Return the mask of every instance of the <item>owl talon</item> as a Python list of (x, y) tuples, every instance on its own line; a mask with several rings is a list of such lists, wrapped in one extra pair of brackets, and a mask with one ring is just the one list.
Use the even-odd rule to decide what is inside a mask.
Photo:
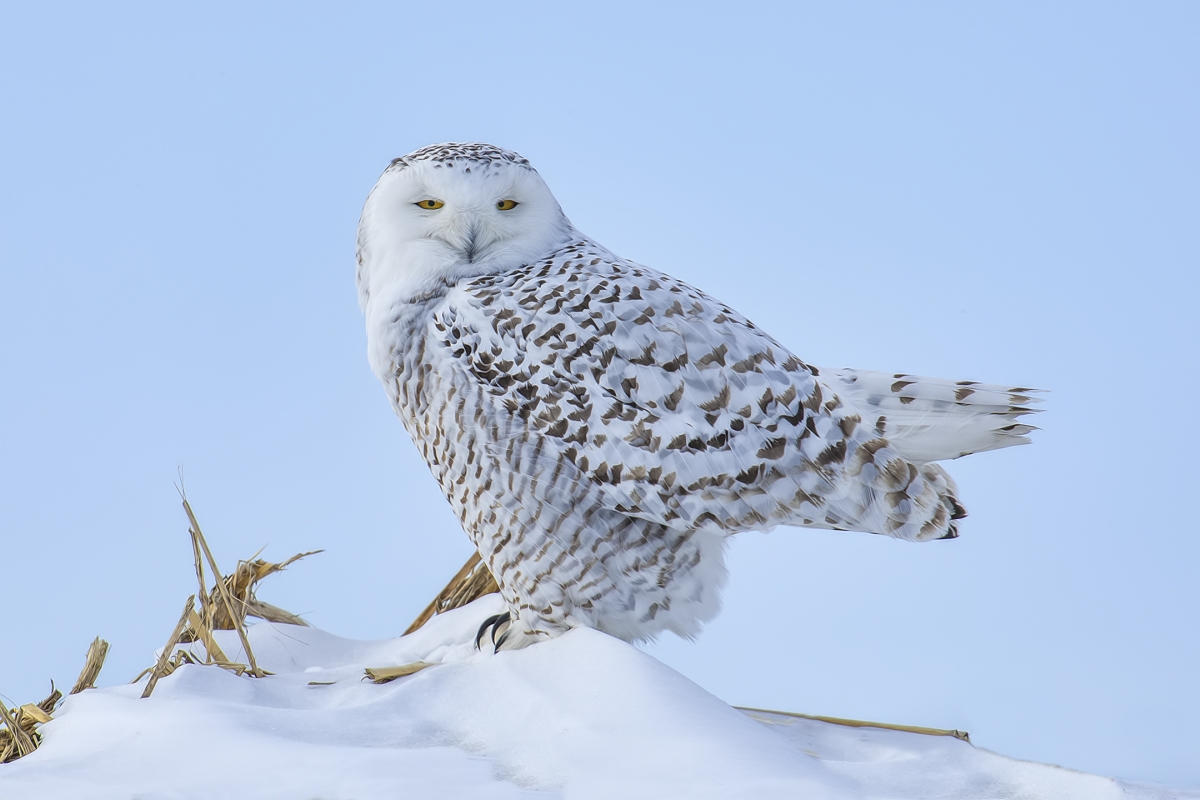
[[(475, 638), (475, 649), (480, 650), (480, 643), (489, 627), (491, 628), (491, 639), (496, 653), (508, 637), (511, 615), (507, 612), (488, 617), (481, 625)], [(503, 627), (505, 631), (497, 641), (496, 634), (498, 629)]]

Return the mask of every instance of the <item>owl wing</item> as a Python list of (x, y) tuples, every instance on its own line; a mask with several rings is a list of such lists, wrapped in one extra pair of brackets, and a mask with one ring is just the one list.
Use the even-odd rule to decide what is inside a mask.
[(481, 440), (493, 455), (528, 478), (578, 483), (581, 497), (599, 490), (612, 510), (674, 526), (712, 528), (728, 532), (767, 528), (783, 522), (831, 527), (854, 526), (845, 513), (833, 513), (847, 455), (872, 436), (855, 433), (860, 418), (823, 387), (815, 371), (729, 307), (682, 282), (635, 264), (596, 257), (589, 260), (544, 263), (503, 275), (477, 279), (451, 290), (430, 334), (452, 369), (465, 369), (490, 406), (489, 418), (500, 419)]

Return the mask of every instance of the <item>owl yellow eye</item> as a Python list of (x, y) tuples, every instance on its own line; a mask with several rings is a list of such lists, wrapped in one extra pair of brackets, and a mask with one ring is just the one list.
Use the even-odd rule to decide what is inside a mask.
[(496, 205), (497, 208), (504, 211), (511, 210), (519, 204), (515, 201), (510, 199), (500, 200)]
[(431, 199), (425, 199), (414, 204), (423, 209), (439, 209), (444, 206), (444, 202), (439, 200)]

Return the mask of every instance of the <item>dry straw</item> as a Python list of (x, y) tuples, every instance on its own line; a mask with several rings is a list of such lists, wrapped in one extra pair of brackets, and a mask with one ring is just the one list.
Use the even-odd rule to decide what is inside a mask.
[[(499, 587), (490, 571), (480, 558), (478, 552), (473, 552), (465, 564), (406, 630), (404, 635), (408, 635), (419, 629), (434, 616), (466, 605), (482, 596), (499, 591)], [(401, 677), (409, 676), (434, 664), (422, 661), (398, 666), (365, 669), (366, 679), (378, 684), (386, 683)]]
[[(20, 758), (33, 752), (41, 743), (41, 736), (35, 727), (50, 721), (63, 696), (52, 684), (50, 696), (36, 704), (26, 704), (11, 710), (0, 701), (0, 764)], [(94, 687), (95, 680), (103, 666), (109, 646), (108, 642), (97, 637), (89, 648), (83, 669), (69, 694), (76, 694)]]
[(381, 684), (387, 683), (398, 678), (408, 676), (434, 665), (423, 661), (419, 661), (399, 666), (378, 668), (369, 668), (365, 669), (366, 676), (372, 683)]
[[(478, 552), (474, 552), (459, 571), (404, 632), (405, 636), (419, 629), (434, 616), (463, 606), (487, 594), (498, 592), (499, 588), (491, 572), (483, 563)], [(434, 665), (423, 660), (399, 666), (369, 668), (365, 669), (365, 678), (376, 684), (383, 684), (412, 674)]]
[[(149, 674), (142, 698), (149, 697), (160, 679), (184, 664), (207, 664), (254, 677), (263, 677), (269, 673), (258, 666), (247, 634), (246, 619), (253, 617), (276, 623), (308, 625), (300, 616), (257, 599), (256, 590), (259, 582), (302, 558), (322, 551), (299, 553), (277, 564), (254, 557), (239, 562), (234, 572), (227, 576), (222, 574), (188, 500), (181, 492), (182, 504), (188, 519), (198, 591), (187, 599), (183, 611), (156, 664), (136, 677), (134, 683)], [(233, 662), (218, 644), (213, 634), (216, 630), (235, 630), (248, 663)], [(180, 645), (200, 643), (205, 655), (201, 661), (192, 649), (175, 649)], [(207, 588), (205, 564), (215, 580), (212, 589)]]
[(474, 551), (468, 561), (405, 631), (405, 635), (412, 633), (421, 627), (435, 615), (461, 607), (487, 594), (498, 592), (499, 588), (489, 569), (483, 563), (478, 553)]
[(105, 661), (110, 644), (97, 636), (89, 647), (85, 660), (85, 664), (77, 680), (69, 694), (77, 694), (87, 689), (95, 688), (95, 682)]

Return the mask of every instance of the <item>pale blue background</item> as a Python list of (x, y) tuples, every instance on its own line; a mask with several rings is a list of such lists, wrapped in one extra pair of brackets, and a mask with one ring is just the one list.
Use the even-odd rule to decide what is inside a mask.
[(618, 253), (684, 278), (737, 307), (811, 363), (1034, 385), (1052, 390), (1035, 444), (951, 464), (971, 514), (958, 541), (917, 546), (860, 534), (783, 530), (734, 542), (725, 612), (694, 645), (669, 638), (649, 650), (731, 703), (969, 730), (976, 744), (999, 752), (1124, 777), (1200, 787), (1200, 714), (1196, 508), (1200, 70), (1200, 7), (1193, 3), (899, 3), (623, 5), (605, 1), (585, 8), (548, 4), (372, 4), (6, 5), (0, 16), (0, 690), (14, 703), (42, 698), (50, 678), (70, 684), (93, 635), (114, 643), (102, 683), (126, 682), (151, 661), (193, 587), (190, 545), (173, 483), (182, 464), (190, 497), (220, 560), (328, 550), (265, 584), (262, 595), (345, 637), (395, 636), (469, 555), (468, 544), (369, 371), (353, 285), (354, 230), (363, 198), (389, 159), (437, 140), (486, 140), (521, 151), (539, 168), (575, 224)]

